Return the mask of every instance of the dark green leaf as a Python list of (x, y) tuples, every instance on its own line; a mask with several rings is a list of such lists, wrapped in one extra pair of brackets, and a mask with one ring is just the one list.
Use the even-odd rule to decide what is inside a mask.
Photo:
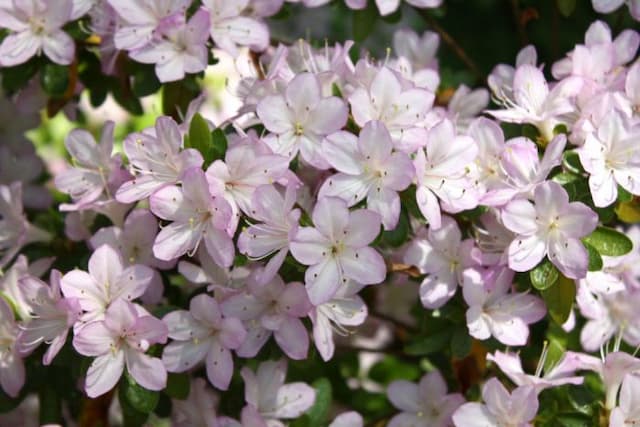
[(165, 390), (164, 390), (167, 395), (172, 398), (183, 400), (187, 398), (189, 394), (190, 390), (190, 380), (188, 375), (183, 373), (169, 373), (167, 380), (167, 386)]
[(59, 64), (48, 63), (43, 68), (40, 75), (40, 81), (43, 89), (50, 97), (61, 97), (66, 91), (69, 85), (69, 70), (67, 66), (57, 65)]
[(383, 231), (380, 236), (381, 236), (381, 243), (394, 247), (398, 247), (402, 245), (407, 242), (410, 229), (409, 219), (407, 211), (403, 208), (400, 213), (398, 224), (397, 224), (395, 229), (387, 231)]
[(629, 253), (633, 248), (633, 243), (627, 236), (613, 229), (605, 227), (599, 227), (592, 233), (583, 239), (587, 243), (593, 246), (597, 250), (600, 255), (609, 256), (620, 256)]
[(153, 65), (137, 64), (132, 75), (132, 90), (135, 95), (139, 97), (147, 96), (158, 92), (161, 87), (161, 84), (156, 75), (154, 67)]
[(618, 185), (618, 195), (617, 200), (620, 202), (624, 203), (629, 202), (633, 199), (633, 195), (623, 188), (622, 186)]
[(603, 267), (603, 262), (602, 258), (596, 249), (591, 245), (583, 241), (583, 243), (588, 252), (588, 271), (600, 271)]
[(559, 324), (563, 324), (568, 318), (572, 309), (576, 293), (576, 289), (574, 281), (562, 275), (560, 275), (555, 285), (545, 290), (541, 291), (541, 293), (546, 304), (549, 314), (554, 321)]
[(550, 288), (557, 280), (559, 276), (559, 272), (555, 266), (546, 258), (532, 270), (529, 273), (531, 282), (533, 286), (537, 289), (542, 290)]
[(127, 372), (120, 381), (120, 392), (122, 396), (131, 406), (135, 410), (145, 414), (152, 412), (155, 408), (158, 402), (159, 396), (159, 392), (149, 390), (136, 383), (135, 379)]
[(372, 2), (368, 2), (368, 5), (365, 9), (353, 11), (353, 16), (352, 22), (353, 30), (353, 37), (356, 42), (361, 42), (365, 40), (374, 29), (378, 17), (378, 13), (375, 4)]
[(29, 61), (14, 67), (1, 68), (0, 70), (2, 78), (1, 77), (2, 88), (9, 94), (13, 93), (24, 87), (39, 70), (39, 62), (37, 58), (33, 58)]
[(571, 172), (577, 174), (581, 174), (585, 172), (580, 161), (578, 153), (572, 150), (570, 151), (566, 151), (563, 155), (563, 164), (564, 168)]
[(576, 7), (576, 0), (557, 0), (556, 2), (559, 12), (566, 18), (570, 17), (573, 13)]
[(455, 329), (452, 336), (451, 341), (451, 351), (454, 358), (462, 359), (470, 354), (472, 346), (472, 339), (467, 329), (468, 328), (460, 327)]
[(406, 362), (394, 356), (388, 355), (381, 360), (373, 365), (369, 372), (369, 377), (373, 380), (381, 384), (386, 385), (395, 380), (413, 380), (419, 377), (420, 373), (419, 368), (414, 364)]
[(39, 420), (41, 425), (50, 424), (59, 424), (62, 420), (61, 394), (50, 384), (41, 388), (38, 393), (39, 404), (40, 406)]
[(451, 335), (452, 334), (450, 330), (443, 330), (427, 337), (423, 337), (411, 342), (404, 347), (404, 352), (410, 355), (419, 356), (431, 354), (438, 352), (444, 349), (450, 341)]
[(213, 155), (213, 160), (225, 159), (224, 158), (227, 150), (228, 144), (227, 138), (225, 132), (220, 128), (216, 128), (212, 133)]
[(206, 168), (213, 160), (213, 150), (212, 135), (207, 122), (199, 113), (196, 113), (191, 121), (188, 136), (185, 140), (185, 148), (192, 148), (200, 152), (204, 160), (204, 167)]
[(315, 400), (313, 406), (309, 409), (307, 414), (309, 418), (309, 427), (320, 427), (326, 425), (332, 401), (332, 389), (331, 382), (326, 378), (321, 378), (315, 381), (312, 384), (316, 392)]

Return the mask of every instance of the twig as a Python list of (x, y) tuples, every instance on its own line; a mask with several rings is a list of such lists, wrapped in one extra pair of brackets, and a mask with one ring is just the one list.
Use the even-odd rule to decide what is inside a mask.
[(486, 76), (482, 73), (477, 65), (469, 56), (457, 41), (429, 14), (426, 10), (414, 7), (414, 9), (425, 21), (429, 26), (439, 34), (441, 38), (454, 52), (458, 57), (476, 77), (479, 81), (483, 82), (486, 80)]

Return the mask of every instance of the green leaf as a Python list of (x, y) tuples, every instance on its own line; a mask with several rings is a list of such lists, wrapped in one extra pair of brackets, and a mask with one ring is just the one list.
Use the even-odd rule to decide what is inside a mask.
[(618, 190), (618, 194), (617, 201), (624, 203), (629, 202), (633, 200), (633, 195), (621, 186), (619, 184), (617, 188)]
[(556, 4), (561, 15), (565, 17), (566, 18), (570, 17), (573, 13), (576, 7), (576, 0), (557, 0)]
[(309, 409), (307, 414), (309, 418), (309, 427), (320, 427), (326, 425), (332, 401), (332, 389), (331, 382), (326, 378), (321, 378), (315, 381), (312, 384), (316, 392), (316, 397), (313, 406)]
[(461, 359), (469, 355), (471, 351), (472, 345), (472, 339), (466, 327), (459, 327), (454, 330), (450, 343), (452, 355), (455, 358)]
[(431, 354), (441, 351), (449, 344), (452, 332), (449, 330), (443, 330), (427, 337), (423, 337), (411, 342), (404, 347), (404, 352), (413, 356), (419, 356)]
[(395, 380), (413, 380), (419, 377), (420, 371), (417, 365), (412, 363), (407, 363), (403, 360), (394, 356), (388, 355), (372, 366), (369, 372), (369, 376), (372, 380), (384, 385), (386, 385)]
[(531, 282), (534, 288), (541, 290), (547, 289), (551, 287), (557, 280), (559, 276), (559, 272), (555, 266), (550, 262), (548, 258), (546, 258), (532, 270), (529, 273)]
[(127, 372), (120, 382), (120, 392), (124, 400), (134, 409), (144, 414), (148, 414), (154, 410), (159, 400), (159, 392), (149, 390), (137, 384), (134, 378)]
[(67, 66), (57, 65), (59, 64), (48, 63), (43, 68), (40, 75), (40, 81), (43, 89), (50, 97), (61, 97), (66, 91), (69, 85), (69, 70)]
[(213, 154), (213, 160), (220, 160), (224, 159), (227, 149), (228, 145), (228, 141), (225, 133), (221, 128), (217, 128), (212, 132)]
[(361, 42), (367, 38), (374, 29), (378, 17), (378, 13), (373, 2), (368, 2), (368, 6), (364, 9), (354, 11), (352, 16), (353, 36), (354, 41)]
[(164, 392), (171, 398), (183, 400), (187, 398), (190, 392), (190, 384), (189, 375), (182, 373), (169, 373), (167, 380), (167, 386)]
[(2, 87), (7, 93), (11, 94), (23, 88), (39, 70), (39, 63), (38, 58), (34, 58), (25, 63), (17, 66), (4, 68), (0, 69)]
[(576, 289), (574, 281), (562, 275), (560, 275), (555, 285), (545, 290), (541, 291), (542, 296), (546, 304), (549, 314), (554, 321), (559, 324), (563, 324), (568, 318), (572, 309), (576, 294)]
[(582, 239), (587, 243), (593, 246), (597, 250), (600, 255), (609, 256), (620, 256), (629, 253), (633, 248), (633, 244), (631, 240), (623, 234), (613, 229), (605, 227), (598, 227), (588, 236)]
[(176, 120), (180, 120), (183, 114), (186, 112), (191, 101), (197, 97), (201, 92), (200, 86), (194, 77), (187, 77), (185, 79), (163, 85), (162, 96), (162, 108), (164, 115), (170, 116)]
[(562, 163), (565, 169), (576, 174), (581, 174), (585, 172), (580, 161), (578, 153), (572, 150), (570, 151), (566, 151), (563, 155), (563, 159)]
[(595, 248), (591, 245), (583, 241), (583, 243), (588, 252), (588, 271), (600, 271), (603, 267), (603, 261), (601, 256)]
[(41, 425), (52, 424), (56, 424), (62, 422), (62, 409), (61, 405), (62, 403), (60, 393), (54, 389), (53, 385), (49, 384), (39, 389), (38, 396), (40, 407), (39, 420)]
[(382, 243), (394, 247), (398, 247), (404, 244), (408, 239), (410, 228), (408, 213), (404, 207), (400, 213), (398, 224), (396, 225), (395, 229), (381, 232), (380, 238)]
[(185, 141), (185, 148), (192, 148), (200, 152), (204, 160), (204, 167), (206, 168), (213, 160), (214, 153), (213, 152), (213, 148), (212, 135), (207, 122), (199, 113), (196, 113), (191, 121), (189, 130), (188, 137)]
[(153, 65), (140, 64), (136, 63), (136, 67), (132, 75), (132, 90), (135, 95), (139, 97), (142, 97), (154, 94), (161, 88), (161, 84), (156, 75), (155, 70)]

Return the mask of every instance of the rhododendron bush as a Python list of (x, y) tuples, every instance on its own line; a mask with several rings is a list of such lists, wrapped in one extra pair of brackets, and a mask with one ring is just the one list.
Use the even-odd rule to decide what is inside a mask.
[(640, 66), (639, 1), (353, 0), (0, 0), (0, 425), (276, 427), (625, 426), (640, 424), (640, 168)]

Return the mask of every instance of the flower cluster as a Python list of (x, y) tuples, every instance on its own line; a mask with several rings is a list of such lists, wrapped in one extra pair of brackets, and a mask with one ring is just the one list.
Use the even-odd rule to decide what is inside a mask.
[[(181, 114), (158, 116), (152, 126), (116, 138), (114, 121), (107, 121), (98, 140), (86, 129), (71, 129), (63, 143), (71, 160), (52, 169), (65, 236), (53, 236), (55, 227), (24, 209), (48, 209), (52, 201), (41, 184), (42, 164), (23, 134), (38, 125), (41, 93), (25, 88), (0, 99), (0, 268), (6, 269), (0, 277), (0, 387), (13, 399), (27, 392), (25, 360), (38, 359), (47, 367), (71, 356), (85, 361), (77, 387), (90, 398), (107, 399), (118, 386), (122, 406), (137, 402), (131, 395), (159, 392), (172, 402), (170, 415), (177, 426), (280, 426), (330, 405), (323, 383), (287, 382), (287, 368), (293, 366), (292, 380), (302, 378), (299, 363), (313, 360), (324, 367), (341, 358), (340, 348), (361, 348), (353, 330), (362, 325), (396, 332), (403, 346), (382, 348), (420, 357), (451, 350), (453, 364), (435, 359), (418, 383), (394, 376), (382, 386), (361, 383), (378, 393), (386, 389), (389, 427), (533, 425), (553, 389), (584, 385), (586, 376), (602, 383), (602, 405), (612, 427), (640, 423), (640, 361), (632, 350), (640, 345), (639, 228), (620, 224), (640, 222), (640, 63), (637, 59), (640, 35), (631, 29), (614, 36), (606, 23), (597, 20), (587, 30), (584, 42), (548, 68), (554, 80), (548, 80), (532, 45), (521, 50), (514, 65), (498, 64), (488, 78), (488, 89), (463, 86), (443, 92), (436, 53), (440, 36), (403, 30), (394, 33), (394, 53), (381, 62), (368, 57), (352, 60), (353, 41), (317, 48), (308, 42), (272, 47), (264, 18), (278, 13), (284, 1), (163, 0), (31, 1), (0, 2), (0, 25), (10, 30), (0, 45), (0, 66), (11, 68), (42, 53), (59, 66), (75, 62), (75, 43), (65, 31), (71, 21), (85, 18), (101, 41), (103, 67), (124, 51), (135, 62), (154, 65), (159, 82), (179, 81), (208, 67), (213, 46), (235, 55), (252, 48), (255, 74), (243, 76), (235, 91), (243, 105), (234, 117), (216, 124), (200, 111), (203, 99), (198, 96)], [(546, 341), (533, 376), (512, 347), (526, 347), (546, 333)], [(369, 415), (348, 411), (314, 425), (359, 427)], [(453, 374), (479, 377), (449, 394)], [(53, 246), (64, 263), (24, 249)], [(381, 15), (393, 14), (401, 1), (375, 1)], [(623, 2), (593, 1), (596, 11), (610, 12)], [(437, 8), (442, 1), (406, 0), (413, 8)], [(486, 358), (502, 373), (483, 382)], [(238, 405), (224, 400), (244, 386), (244, 402)], [(411, 302), (399, 303), (393, 298), (409, 289)], [(368, 7), (366, 1), (345, 1), (352, 10)], [(404, 322), (402, 316), (413, 310), (421, 322)], [(186, 394), (174, 391), (182, 379), (188, 385)], [(562, 333), (575, 337), (575, 344), (557, 337)], [(328, 2), (302, 0), (308, 8)], [(637, 2), (628, 2), (635, 17)], [(365, 341), (364, 350), (379, 350)]]

